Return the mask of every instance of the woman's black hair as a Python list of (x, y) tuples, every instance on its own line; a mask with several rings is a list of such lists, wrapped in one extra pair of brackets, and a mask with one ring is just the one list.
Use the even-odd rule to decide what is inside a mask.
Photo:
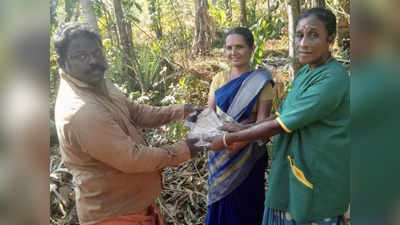
[(311, 16), (314, 16), (321, 21), (324, 25), (327, 31), (329, 37), (335, 34), (336, 34), (336, 16), (330, 10), (322, 8), (311, 8), (303, 11), (301, 13), (297, 20), (296, 21), (295, 26), (296, 28), (299, 22), (299, 21), (305, 18), (307, 18)]
[(251, 48), (254, 46), (254, 38), (252, 33), (248, 28), (244, 27), (236, 27), (234, 28), (233, 28), (227, 33), (226, 37), (230, 36), (228, 35), (236, 34), (241, 35), (244, 39), (247, 45)]

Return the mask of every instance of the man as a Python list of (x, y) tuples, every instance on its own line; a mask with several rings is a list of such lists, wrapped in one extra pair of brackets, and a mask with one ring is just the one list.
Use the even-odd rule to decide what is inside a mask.
[(55, 110), (55, 118), (62, 156), (65, 164), (70, 170), (73, 175), (75, 187), (78, 216), (81, 224), (163, 224), (161, 216), (153, 205), (161, 190), (161, 169), (170, 166), (175, 166), (188, 160), (197, 155), (201, 149), (193, 145), (195, 140), (190, 140), (160, 147), (148, 147), (139, 127), (157, 127), (170, 122), (187, 118), (193, 112), (197, 111), (199, 107), (188, 105), (174, 105), (167, 107), (155, 107), (130, 103), (115, 86), (103, 76), (107, 67), (100, 37), (87, 23), (69, 23), (59, 28), (54, 34), (54, 46), (58, 57), (61, 79)]

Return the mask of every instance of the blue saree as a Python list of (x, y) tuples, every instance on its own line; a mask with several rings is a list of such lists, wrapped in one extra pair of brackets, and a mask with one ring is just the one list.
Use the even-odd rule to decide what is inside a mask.
[[(209, 172), (208, 187), (208, 211), (206, 221), (206, 225), (241, 225), (246, 224), (257, 225), (261, 224), (263, 215), (264, 207), (265, 182), (264, 177), (265, 171), (267, 164), (267, 155), (265, 147), (252, 142), (231, 155), (225, 150), (215, 153), (210, 151), (208, 167)], [(224, 85), (215, 91), (215, 98), (217, 114), (222, 121), (241, 122), (250, 117), (253, 108), (261, 91), (269, 82), (273, 83), (270, 73), (266, 70), (258, 70), (245, 73), (229, 82)]]

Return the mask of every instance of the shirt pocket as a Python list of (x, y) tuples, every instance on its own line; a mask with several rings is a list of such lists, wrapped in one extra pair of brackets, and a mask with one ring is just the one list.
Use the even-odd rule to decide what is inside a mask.
[(295, 166), (294, 161), (289, 155), (288, 158), (290, 167), (289, 176), (289, 201), (288, 210), (293, 217), (296, 222), (304, 222), (308, 220), (309, 215), (311, 215), (311, 206), (313, 197), (314, 185), (311, 183), (302, 170)]

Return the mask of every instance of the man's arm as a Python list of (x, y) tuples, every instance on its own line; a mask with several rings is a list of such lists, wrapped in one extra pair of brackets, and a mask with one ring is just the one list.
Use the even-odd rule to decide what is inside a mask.
[[(188, 120), (192, 120), (203, 108), (196, 105), (185, 104), (177, 105), (172, 105), (168, 106), (158, 107), (142, 104), (137, 104), (129, 102), (127, 103), (129, 110), (131, 119), (135, 122), (135, 124), (141, 127), (152, 128), (160, 126), (168, 123), (185, 119)], [(191, 115), (194, 111), (196, 115)]]
[(131, 119), (135, 122), (135, 124), (141, 127), (151, 128), (158, 127), (165, 124), (175, 121), (184, 120), (184, 105), (174, 105), (168, 106), (158, 107), (142, 104), (138, 104), (127, 102), (130, 114)]
[(177, 165), (190, 159), (190, 151), (188, 147), (183, 141), (172, 145), (165, 145), (161, 147), (149, 147), (145, 145), (137, 144), (131, 137), (127, 135), (115, 121), (110, 113), (103, 109), (90, 110), (83, 108), (76, 114), (71, 122), (70, 128), (75, 136), (69, 138), (76, 138), (76, 142), (80, 145), (81, 150), (98, 160), (125, 173), (132, 173), (147, 172), (159, 170), (165, 167)]

